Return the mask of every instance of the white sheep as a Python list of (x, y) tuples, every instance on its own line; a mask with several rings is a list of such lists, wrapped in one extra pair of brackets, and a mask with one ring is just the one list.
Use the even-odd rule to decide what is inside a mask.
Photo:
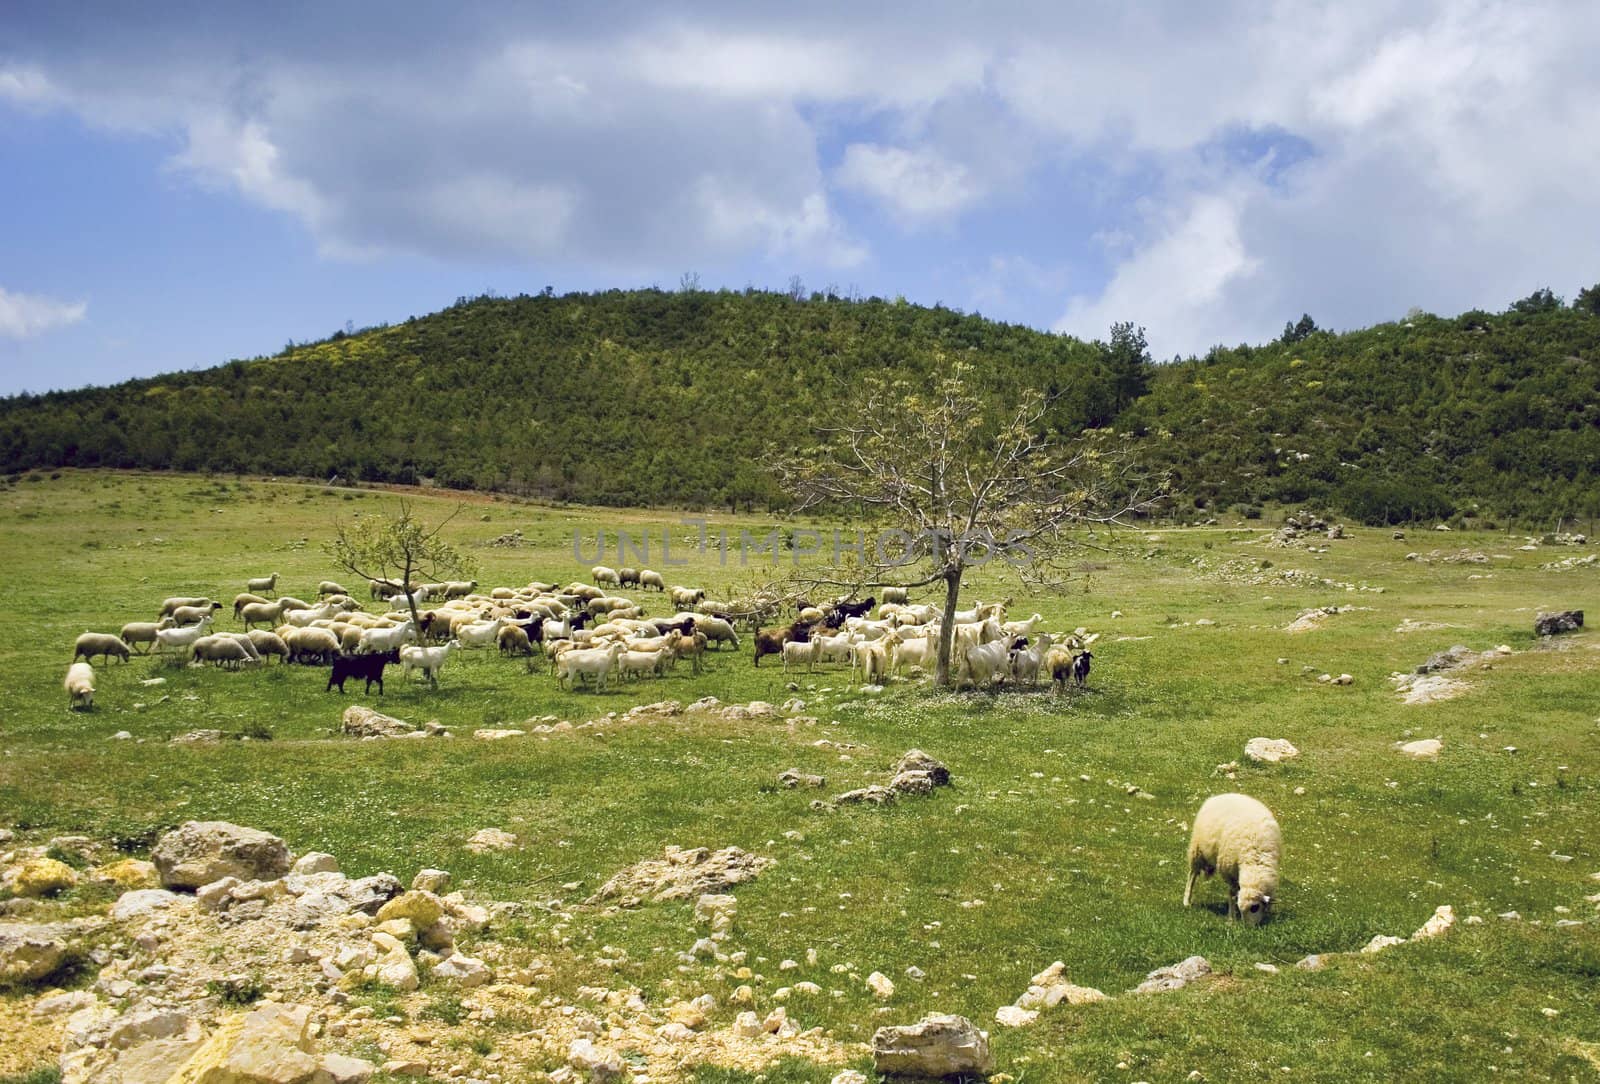
[(168, 598), (164, 600), (159, 616), (168, 618), (178, 607), (208, 605), (213, 601), (209, 598), (196, 596), (178, 596)]
[(737, 650), (740, 646), (740, 641), (736, 631), (730, 623), (722, 618), (697, 615), (695, 621), (697, 631), (705, 635), (709, 644), (730, 643)]
[(249, 579), (245, 587), (248, 592), (260, 594), (271, 594), (275, 592), (276, 584), (279, 578), (279, 573), (275, 572), (269, 576)]
[(908, 589), (903, 587), (890, 587), (881, 588), (881, 598), (884, 603), (906, 604), (908, 600)]
[(341, 644), (339, 637), (330, 630), (321, 628), (285, 626), (279, 632), (289, 651), (288, 661), (295, 662), (309, 656), (315, 656), (319, 663), (330, 663), (340, 654)]
[(240, 609), (238, 614), (248, 632), (255, 624), (273, 625), (281, 621), (287, 607), (286, 601), (282, 599), (275, 602), (245, 603)]
[(591, 577), (595, 585), (608, 584), (621, 587), (620, 575), (617, 570), (606, 566), (594, 566), (591, 570)]
[(288, 646), (282, 638), (271, 631), (255, 629), (250, 629), (246, 635), (254, 646), (259, 656), (274, 655), (287, 662), (289, 654)]
[(496, 643), (500, 629), (510, 623), (505, 617), (498, 617), (491, 620), (470, 621), (454, 628), (454, 633), (462, 647), (489, 647)]
[(1024, 621), (1010, 621), (1003, 623), (1002, 627), (1004, 631), (1014, 636), (1029, 637), (1033, 636), (1035, 628), (1042, 619), (1042, 615), (1036, 612), (1031, 617)]
[(188, 625), (197, 623), (204, 618), (211, 617), (221, 608), (221, 603), (213, 602), (205, 606), (185, 606), (175, 608), (170, 616), (173, 622), (178, 625)]
[(119, 634), (121, 639), (131, 647), (137, 644), (153, 645), (156, 641), (156, 633), (160, 625), (155, 622), (130, 622), (123, 625)]
[(105, 656), (109, 665), (110, 658), (114, 656), (126, 662), (130, 654), (128, 646), (119, 636), (107, 633), (85, 632), (76, 638), (73, 659), (75, 663), (80, 657), (87, 662), (92, 662), (93, 657), (97, 655)]
[(477, 588), (478, 583), (475, 579), (468, 581), (447, 581), (444, 585), (444, 595), (445, 599), (465, 598)]
[(1183, 901), (1185, 908), (1190, 905), (1193, 887), (1200, 876), (1220, 875), (1228, 887), (1228, 918), (1241, 919), (1249, 925), (1259, 925), (1268, 915), (1278, 889), (1282, 845), (1279, 824), (1269, 809), (1257, 799), (1238, 793), (1227, 793), (1208, 798), (1196, 814), (1188, 851), (1189, 871)]
[(639, 573), (639, 588), (643, 589), (652, 587), (664, 593), (666, 589), (664, 578), (661, 573), (648, 569), (641, 569)]
[(325, 580), (320, 582), (318, 586), (318, 596), (339, 595), (348, 595), (349, 593), (345, 588), (335, 581), (329, 581)]
[(787, 673), (791, 665), (797, 666), (804, 664), (809, 672), (813, 670), (820, 651), (820, 640), (813, 639), (806, 641), (789, 641), (782, 644), (783, 671)]
[(705, 599), (706, 594), (703, 589), (675, 586), (670, 589), (670, 596), (674, 605), (680, 609), (689, 609), (696, 606)]
[(1053, 646), (1054, 638), (1050, 633), (1039, 633), (1028, 647), (1015, 651), (1011, 657), (1013, 674), (1019, 684), (1037, 685), (1038, 677), (1045, 661)]
[(1010, 670), (1011, 641), (1008, 637), (969, 646), (960, 656), (963, 661), (961, 676), (975, 687), (982, 685), (991, 686), (1002, 683)]
[(242, 641), (229, 634), (214, 634), (197, 639), (191, 647), (193, 665), (197, 666), (207, 662), (213, 662), (231, 669), (237, 669), (248, 663), (260, 663), (259, 655), (255, 654), (253, 645), (247, 648), (248, 638)]
[(88, 662), (73, 662), (69, 667), (63, 685), (69, 696), (69, 708), (74, 709), (89, 709), (93, 707), (94, 685), (94, 670)]

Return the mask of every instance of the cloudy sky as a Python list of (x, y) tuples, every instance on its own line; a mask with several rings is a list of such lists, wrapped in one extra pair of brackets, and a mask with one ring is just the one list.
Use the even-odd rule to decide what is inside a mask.
[(535, 4), (69, 4), (8, 0), (0, 27), (0, 394), (99, 383), (274, 352), (288, 342), (433, 311), (464, 295), (677, 284), (688, 271), (705, 287), (828, 287), (944, 305), (1091, 338), (1123, 319), (1144, 325), (1157, 358), (1272, 337), (1304, 311), (1334, 329), (1398, 318), (1408, 310), (1498, 309), (1546, 284), (1566, 298), (1600, 279), (1600, 10), (1594, 0), (1287, 3)]

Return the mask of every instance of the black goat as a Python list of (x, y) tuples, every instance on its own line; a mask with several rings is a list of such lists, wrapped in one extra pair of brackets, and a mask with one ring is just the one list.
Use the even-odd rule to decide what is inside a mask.
[(366, 683), (365, 691), (370, 694), (372, 683), (377, 682), (380, 696), (383, 694), (383, 671), (386, 664), (399, 664), (399, 653), (397, 649), (386, 652), (351, 655), (341, 655), (333, 660), (333, 667), (325, 691), (331, 691), (336, 685), (340, 693), (344, 693), (345, 681), (350, 678), (364, 679)]
[(845, 618), (862, 617), (872, 610), (876, 604), (876, 597), (869, 596), (866, 600), (859, 602), (841, 601), (835, 602), (835, 612), (843, 614)]

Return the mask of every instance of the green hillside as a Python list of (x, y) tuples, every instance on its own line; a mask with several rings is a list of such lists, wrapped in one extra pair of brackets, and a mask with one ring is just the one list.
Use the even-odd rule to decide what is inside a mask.
[(289, 348), (277, 356), (91, 389), (0, 399), (0, 471), (71, 465), (283, 474), (484, 489), (601, 503), (767, 506), (783, 502), (762, 464), (770, 448), (810, 439), (814, 422), (851, 398), (865, 372), (890, 370), (914, 382), (966, 359), (995, 392), (1036, 385), (1056, 396), (1052, 425), (1064, 433), (1107, 423), (1146, 435), (1150, 457), (1171, 469), (1181, 509), (1248, 511), (1264, 502), (1321, 504), (1372, 522), (1426, 519), (1462, 512), (1539, 522), (1600, 512), (1600, 316), (1551, 303), (1445, 319), (1425, 315), (1347, 334), (1312, 333), (1297, 341), (1214, 350), (1206, 357), (1129, 373), (1126, 352), (937, 307), (819, 295), (643, 290), (462, 300), (438, 314)]

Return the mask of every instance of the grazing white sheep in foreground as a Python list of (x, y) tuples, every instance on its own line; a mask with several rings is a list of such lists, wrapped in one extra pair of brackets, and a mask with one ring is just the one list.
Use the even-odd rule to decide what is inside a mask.
[(253, 645), (247, 648), (248, 638), (242, 641), (229, 634), (214, 634), (197, 639), (191, 648), (193, 664), (198, 666), (209, 661), (234, 670), (247, 664), (260, 662), (259, 655), (255, 653)]
[(64, 687), (69, 695), (69, 707), (73, 709), (92, 709), (94, 692), (94, 672), (92, 666), (85, 662), (75, 662), (70, 665), (64, 680)]
[(104, 655), (109, 663), (110, 658), (114, 656), (126, 662), (130, 654), (127, 644), (118, 636), (107, 633), (85, 632), (76, 638), (73, 660), (83, 659), (90, 663), (95, 655)]
[(209, 606), (212, 600), (206, 597), (186, 596), (168, 597), (164, 600), (159, 617), (169, 617), (177, 608), (185, 606)]
[(249, 579), (245, 587), (248, 592), (259, 594), (271, 594), (275, 592), (276, 584), (279, 578), (279, 573), (275, 572), (269, 576)]
[(1257, 799), (1238, 793), (1227, 793), (1208, 798), (1196, 815), (1188, 851), (1189, 870), (1183, 901), (1185, 908), (1190, 905), (1193, 887), (1200, 876), (1219, 875), (1228, 886), (1228, 916), (1257, 926), (1267, 918), (1278, 889), (1282, 845), (1279, 824), (1269, 809)]

